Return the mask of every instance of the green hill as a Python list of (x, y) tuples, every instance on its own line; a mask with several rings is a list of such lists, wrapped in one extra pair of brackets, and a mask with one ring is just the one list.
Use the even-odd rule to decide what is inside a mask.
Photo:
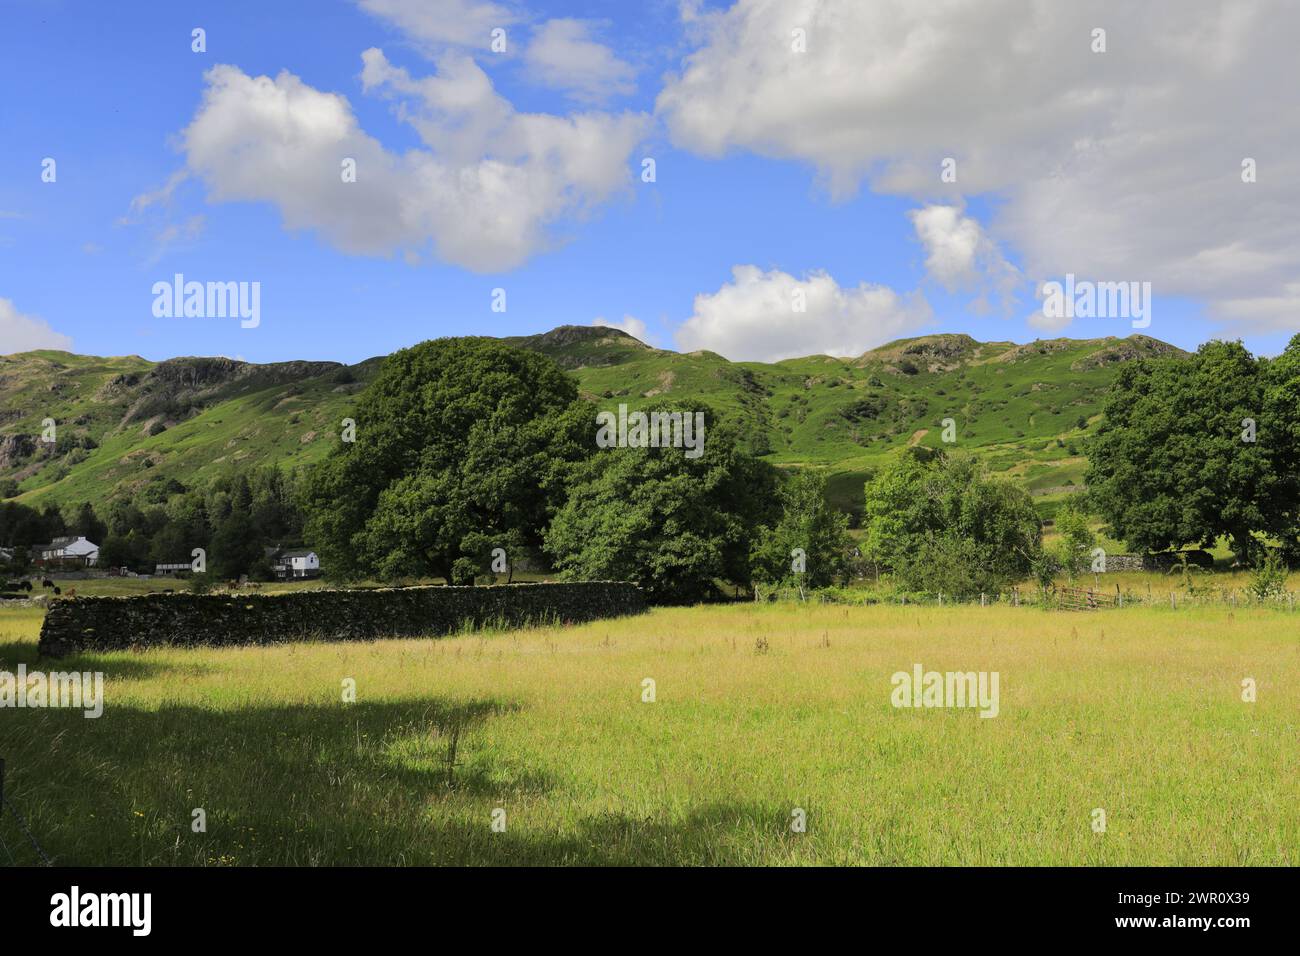
[[(547, 355), (578, 378), (584, 396), (603, 407), (637, 407), (653, 400), (700, 399), (743, 422), (753, 450), (778, 464), (823, 467), (829, 471), (832, 497), (845, 508), (856, 508), (862, 479), (890, 453), (910, 444), (939, 447), (946, 417), (953, 419), (958, 445), (984, 457), (992, 469), (1023, 481), (1049, 512), (1054, 501), (1080, 487), (1085, 463), (1080, 446), (1121, 361), (1184, 352), (1147, 336), (1085, 340), (1051, 339), (1020, 345), (1010, 342), (979, 343), (967, 335), (935, 335), (899, 340), (850, 359), (813, 356), (774, 363), (735, 363), (708, 351), (682, 354), (650, 347), (617, 329), (563, 326), (543, 334), (505, 340)], [(161, 501), (179, 484), (190, 486), (229, 470), (263, 463), (292, 469), (325, 455), (359, 392), (382, 364), (382, 357), (351, 366), (327, 362), (248, 363), (222, 358), (179, 358), (156, 363), (135, 356), (104, 358), (38, 350), (0, 358), (0, 489), (16, 481), (20, 499), (28, 504), (98, 502), (123, 495)], [(45, 419), (56, 422), (56, 443), (41, 441)]]

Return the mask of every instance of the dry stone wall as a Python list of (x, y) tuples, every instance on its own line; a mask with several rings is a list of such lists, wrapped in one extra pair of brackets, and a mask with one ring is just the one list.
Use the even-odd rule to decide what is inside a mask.
[(52, 601), (44, 621), (38, 646), (42, 655), (55, 657), (77, 652), (160, 646), (204, 646), (259, 645), (312, 640), (363, 640), (384, 637), (423, 637), (449, 634), (465, 627), (500, 626), (511, 627), (552, 622), (573, 623), (637, 613), (646, 609), (641, 590), (633, 584), (622, 582), (520, 584), (485, 587), (427, 587), (301, 591), (262, 595), (224, 594), (155, 594), (125, 597), (91, 597)]
[[(1167, 571), (1179, 563), (1177, 552), (1161, 552), (1149, 554), (1123, 554), (1107, 553), (1106, 558), (1106, 572), (1133, 571)], [(1184, 552), (1190, 565), (1209, 569), (1213, 568), (1213, 555), (1203, 550), (1191, 550)]]

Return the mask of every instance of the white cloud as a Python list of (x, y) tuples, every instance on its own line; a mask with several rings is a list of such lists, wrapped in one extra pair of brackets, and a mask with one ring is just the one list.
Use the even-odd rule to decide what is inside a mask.
[(182, 222), (170, 222), (157, 231), (153, 237), (154, 248), (145, 262), (145, 266), (152, 266), (175, 248), (196, 241), (203, 233), (206, 226), (206, 216), (199, 214), (190, 217)]
[[(182, 168), (174, 172), (161, 187), (133, 196), (126, 214), (117, 220), (117, 225), (131, 227), (152, 222), (152, 248), (143, 265), (150, 268), (176, 247), (195, 241), (201, 236), (206, 225), (206, 217), (201, 214), (193, 215), (183, 220), (173, 219), (173, 201), (176, 190), (191, 177), (189, 169)], [(101, 250), (94, 244), (88, 244), (82, 249), (91, 255)]]
[(634, 91), (635, 70), (628, 64), (618, 59), (610, 48), (592, 39), (590, 22), (574, 19), (553, 19), (542, 25), (535, 33), (525, 52), (524, 63), (531, 77), (543, 85), (566, 91), (574, 98), (582, 102), (599, 103), (613, 96), (626, 95)]
[(1237, 319), (1245, 326), (1267, 332), (1285, 332), (1293, 335), (1297, 330), (1297, 311), (1300, 307), (1300, 282), (1290, 282), (1282, 285), (1275, 295), (1248, 296), (1238, 299), (1231, 299), (1221, 303), (1221, 310)]
[(979, 222), (956, 206), (932, 204), (908, 213), (915, 230), (927, 253), (925, 264), (928, 275), (950, 292), (975, 289), (984, 295), (991, 291), (1007, 304), (1020, 280), (1019, 272), (1003, 256), (997, 245), (987, 234)]
[[(457, 53), (440, 56), (436, 75), (418, 79), (390, 64), (380, 49), (363, 53), (363, 88), (395, 99), (399, 116), (414, 126), (427, 146), (395, 154), (362, 130), (345, 96), (316, 90), (285, 70), (276, 77), (250, 77), (236, 67), (222, 64), (208, 71), (204, 101), (182, 137), (188, 168), (208, 185), (212, 201), (264, 201), (277, 205), (288, 228), (317, 230), (336, 247), (348, 253), (374, 255), (416, 252), (431, 243), (438, 258), (475, 271), (507, 271), (555, 242), (550, 229), (559, 221), (587, 213), (629, 183), (628, 156), (648, 125), (644, 114), (581, 113), (565, 116), (519, 112), (495, 91), (490, 80), (470, 57)], [(343, 160), (356, 160), (356, 182), (342, 182)]]
[(630, 315), (625, 314), (622, 320), (608, 320), (603, 317), (597, 317), (592, 322), (592, 326), (618, 329), (643, 342), (647, 342), (647, 327), (645, 322)]
[(127, 214), (118, 220), (118, 225), (130, 225), (139, 221), (144, 213), (153, 206), (170, 206), (176, 189), (190, 176), (187, 170), (182, 169), (176, 171), (170, 176), (165, 184), (157, 189), (140, 194), (132, 198)]
[(521, 17), (506, 5), (475, 0), (358, 0), (359, 6), (368, 12), (392, 23), (405, 33), (424, 44), (427, 51), (440, 52), (448, 45), (488, 48), (491, 41), (491, 31), (495, 28), (504, 28), (519, 21)]
[[(843, 289), (826, 272), (815, 272), (800, 280), (778, 269), (766, 272), (751, 264), (733, 267), (733, 279), (714, 293), (696, 295), (693, 315), (677, 329), (676, 340), (683, 350), (708, 349), (738, 361), (773, 361), (816, 354), (851, 357), (926, 325), (932, 315), (926, 299), (917, 292), (903, 297), (888, 287), (864, 283)], [(802, 296), (804, 311), (795, 311), (798, 296)]]
[(1063, 311), (1061, 315), (1048, 315), (1043, 308), (1043, 294), (1041, 284), (1037, 294), (1038, 308), (1025, 317), (1026, 323), (1032, 327), (1048, 333), (1059, 333), (1069, 326), (1074, 320), (1069, 316), (1065, 315)]
[[(1252, 327), (1275, 325), (1300, 305), (1294, 288), (1300, 257), (1300, 117), (1290, 92), (1300, 87), (1300, 61), (1290, 49), (1300, 28), (1300, 6), (1275, 0), (1161, 0), (1065, 4), (1052, 0), (937, 0), (921, 3), (844, 0), (740, 0), (724, 12), (691, 14), (700, 45), (663, 89), (656, 106), (676, 144), (713, 157), (735, 149), (811, 163), (834, 194), (847, 194), (865, 179), (873, 189), (956, 206), (964, 195), (996, 193), (1001, 205), (988, 230), (1001, 246), (1017, 250), (1027, 277), (1035, 281), (1066, 274), (1113, 281), (1151, 281), (1155, 295), (1197, 297), (1222, 321)], [(940, 183), (941, 162), (948, 156), (957, 160), (957, 183)], [(1249, 156), (1258, 162), (1258, 183), (1241, 182), (1241, 161)], [(1092, 29), (1107, 29), (1107, 53), (1092, 53)], [(807, 53), (791, 51), (792, 29), (807, 30)]]
[(69, 337), (56, 332), (46, 323), (37, 317), (20, 314), (11, 299), (0, 298), (0, 355), (42, 349), (71, 351), (73, 340)]

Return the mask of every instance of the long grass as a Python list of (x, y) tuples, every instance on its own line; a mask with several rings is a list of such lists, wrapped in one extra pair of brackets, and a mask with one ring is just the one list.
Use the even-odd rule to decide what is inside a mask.
[[(106, 708), (97, 721), (66, 710), (0, 710), (0, 754), (9, 760), (6, 790), (57, 863), (146, 865), (361, 864), (1295, 864), (1300, 861), (1300, 617), (1267, 609), (1141, 607), (1084, 614), (1003, 607), (850, 607), (777, 604), (668, 609), (607, 622), (422, 640), (87, 655), (53, 662), (36, 658), (39, 610), (0, 611), (0, 669), (97, 670), (106, 673)], [(970, 709), (894, 709), (890, 676), (918, 663), (928, 670), (998, 671), (1001, 714), (986, 720)], [(0, 835), (20, 864), (36, 861), (8, 817)], [(1241, 700), (1245, 677), (1257, 682), (1257, 702)], [(790, 828), (797, 809), (806, 813), (806, 833)], [(642, 702), (644, 679), (654, 680), (655, 702)], [(1106, 832), (1092, 830), (1097, 808), (1106, 811)], [(356, 702), (342, 700), (348, 678), (356, 682)], [(496, 809), (505, 810), (505, 831), (491, 827)], [(197, 808), (206, 815), (206, 833), (193, 830)]]

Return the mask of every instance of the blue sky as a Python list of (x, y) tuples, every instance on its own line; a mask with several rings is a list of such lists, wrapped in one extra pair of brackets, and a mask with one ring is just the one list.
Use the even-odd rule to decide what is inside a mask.
[[(478, 3), (474, 0), (397, 0), (107, 4), (64, 0), (0, 1), (0, 336), (0, 353), (51, 343), (89, 354), (222, 354), (257, 361), (316, 359), (355, 361), (437, 336), (525, 334), (604, 318), (668, 348), (711, 347), (735, 359), (829, 352), (850, 354), (899, 336), (957, 330), (985, 340), (1128, 335), (1125, 318), (1080, 319), (1056, 329), (1038, 321), (1037, 282), (1061, 276), (1077, 260), (1079, 276), (1154, 283), (1151, 335), (1189, 348), (1213, 335), (1244, 338), (1256, 351), (1277, 352), (1293, 330), (1290, 233), (1269, 219), (1267, 254), (1250, 245), (1253, 210), (1190, 217), (1176, 229), (1161, 204), (1178, 196), (1102, 168), (1116, 214), (1103, 221), (1088, 207), (1048, 231), (1041, 210), (1049, 186), (1057, 209), (1069, 194), (1059, 171), (1000, 179), (986, 169), (1011, 165), (999, 156), (1079, 149), (1074, 129), (1046, 130), (1039, 142), (939, 118), (953, 154), (981, 169), (968, 189), (920, 185), (907, 168), (931, 169), (944, 150), (934, 135), (896, 117), (928, 113), (905, 88), (893, 104), (841, 102), (820, 117), (819, 90), (871, 62), (871, 51), (816, 30), (822, 16), (839, 15), (837, 32), (853, 33), (850, 8), (804, 0), (788, 20), (811, 25), (812, 47), (790, 66), (788, 50), (742, 50), (748, 36), (783, 35), (767, 4)], [(151, 287), (179, 273), (198, 281), (259, 281), (261, 325), (249, 330), (226, 318), (155, 318)], [(401, 182), (375, 182), (388, 172), (362, 163), (367, 199), (339, 198), (312, 177), (363, 141), (395, 165), (412, 160)], [(1116, 137), (1104, 158), (1119, 154), (1137, 119), (1118, 108), (1072, 119), (1091, 134)], [(488, 177), (501, 159), (510, 181), (493, 207), (456, 191), (466, 168)], [(591, 141), (558, 122), (545, 134), (555, 153), (529, 154), (533, 115), (595, 117)], [(1144, 80), (1124, 74), (1121, 52), (1098, 75), (1075, 80), (1086, 87), (1133, 89)], [(279, 136), (274, 117), (282, 70), (297, 133)], [(1158, 107), (1170, 126), (1146, 131), (1180, 141), (1183, 103)], [(936, 205), (950, 210), (926, 242), (915, 214)], [(527, 242), (474, 222), (517, 215)], [(1218, 276), (1231, 258), (1255, 274), (1246, 290)], [(501, 21), (507, 52), (492, 52), (477, 25)], [(782, 296), (801, 287), (809, 292), (808, 312), (787, 310)], [(382, 50), (370, 82), (363, 81), (363, 50)], [(330, 93), (339, 113), (322, 126), (318, 107)], [(494, 126), (482, 136), (465, 131), (490, 111)], [(422, 81), (456, 76), (432, 99)], [(57, 160), (57, 181), (41, 182), (45, 157)], [(190, 49), (195, 26), (206, 30), (206, 53)], [(656, 181), (640, 181), (645, 157), (656, 161)], [(506, 289), (506, 312), (490, 309), (495, 288)], [(1268, 208), (1287, 210), (1291, 195), (1268, 195)], [(803, 97), (784, 105), (765, 85)], [(433, 200), (418, 195), (430, 176), (438, 183)], [(202, 144), (184, 141), (191, 124), (202, 130)], [(207, 71), (231, 67), (223, 87)], [(1189, 191), (1205, 169), (1186, 170)], [(465, 109), (436, 98), (472, 98)], [(1151, 24), (1127, 26), (1134, 38)]]

